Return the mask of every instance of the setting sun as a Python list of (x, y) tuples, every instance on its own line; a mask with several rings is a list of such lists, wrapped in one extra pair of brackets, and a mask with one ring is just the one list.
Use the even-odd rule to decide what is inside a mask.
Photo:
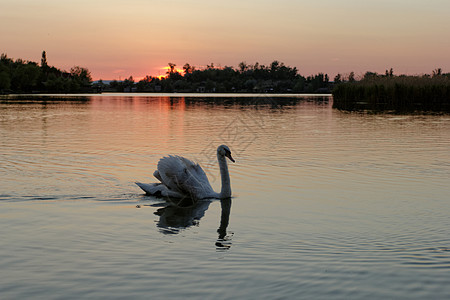
[[(170, 66), (160, 67), (161, 72), (157, 76), (153, 76), (158, 78), (160, 78), (159, 79), (167, 77), (169, 74), (171, 69)], [(173, 70), (173, 72), (177, 73), (184, 74), (184, 70), (179, 68), (174, 67)], [(161, 74), (162, 73), (164, 74)]]

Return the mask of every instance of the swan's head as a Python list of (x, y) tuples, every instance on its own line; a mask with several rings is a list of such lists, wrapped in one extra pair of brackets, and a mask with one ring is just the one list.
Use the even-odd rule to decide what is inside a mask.
[(222, 145), (218, 147), (217, 151), (218, 155), (229, 158), (234, 164), (235, 160), (231, 157), (231, 152), (228, 146), (224, 145)]

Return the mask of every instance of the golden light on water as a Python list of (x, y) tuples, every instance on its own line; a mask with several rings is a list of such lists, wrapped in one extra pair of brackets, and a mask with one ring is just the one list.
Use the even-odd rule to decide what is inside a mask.
[[(197, 97), (165, 97), (136, 94), (102, 95), (62, 100), (51, 97), (28, 96), (25, 102), (0, 101), (0, 166), (0, 223), (1, 247), (0, 264), (6, 276), (0, 278), (2, 299), (51, 298), (62, 293), (78, 298), (147, 298), (151, 296), (181, 300), (188, 294), (198, 298), (296, 298), (307, 295), (314, 299), (326, 299), (335, 297), (365, 299), (370, 295), (376, 298), (446, 299), (450, 292), (446, 276), (450, 268), (448, 237), (449, 220), (450, 124), (447, 115), (403, 115), (346, 113), (332, 108), (330, 98), (305, 96), (297, 101), (286, 101), (265, 95), (256, 101), (247, 94), (216, 98)], [(163, 199), (145, 195), (134, 182), (157, 182), (152, 175), (160, 158), (170, 154), (179, 155), (200, 162), (215, 190), (220, 190), (220, 173), (215, 152), (219, 144), (229, 145), (237, 162), (229, 165), (233, 196), (228, 211), (226, 228), (222, 227), (225, 207), (220, 200), (206, 201), (186, 210), (171, 209)], [(228, 250), (217, 249), (218, 236), (229, 245)]]

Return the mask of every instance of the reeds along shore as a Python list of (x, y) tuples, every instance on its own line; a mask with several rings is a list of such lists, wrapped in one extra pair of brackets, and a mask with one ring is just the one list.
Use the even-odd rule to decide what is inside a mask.
[(359, 110), (382, 111), (405, 112), (423, 111), (424, 112), (450, 112), (450, 77), (446, 74), (432, 77), (427, 75), (423, 76), (378, 76), (370, 78), (366, 78), (356, 82), (347, 82), (336, 85), (333, 91), (333, 107), (339, 109), (352, 111)]

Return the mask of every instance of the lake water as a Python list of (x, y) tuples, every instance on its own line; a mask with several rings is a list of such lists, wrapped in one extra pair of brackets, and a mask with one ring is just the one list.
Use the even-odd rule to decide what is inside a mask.
[[(128, 95), (122, 94), (59, 98), (30, 96), (12, 98), (4, 97), (0, 103), (0, 298), (5, 299), (400, 299), (448, 299), (450, 294), (450, 115), (403, 115), (348, 113), (332, 110), (332, 98), (307, 96), (295, 97), (206, 97)], [(152, 175), (160, 156), (178, 154), (197, 161), (202, 165), (216, 190), (221, 190), (215, 151), (219, 144), (228, 144), (237, 163), (229, 165), (234, 198), (230, 201), (204, 201), (189, 209), (166, 208), (163, 200), (145, 195), (133, 182), (156, 182)]]

